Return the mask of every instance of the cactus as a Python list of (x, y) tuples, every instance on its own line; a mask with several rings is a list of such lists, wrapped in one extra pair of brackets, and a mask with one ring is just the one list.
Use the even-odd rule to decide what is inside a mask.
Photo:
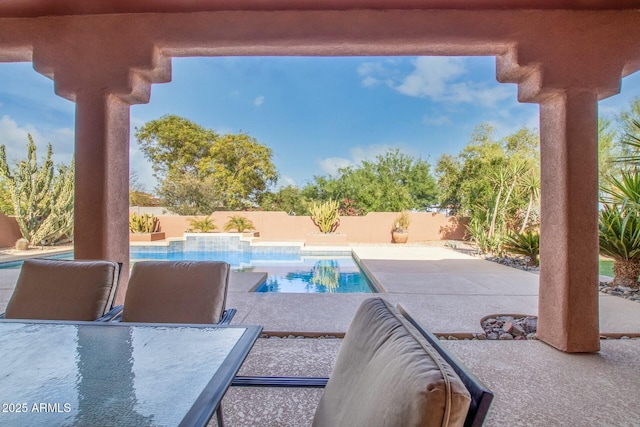
[(57, 168), (57, 175), (52, 159), (52, 145), (48, 145), (46, 157), (42, 166), (38, 166), (36, 152), (36, 147), (30, 134), (28, 135), (27, 154), (27, 159), (16, 164), (14, 168), (10, 168), (7, 161), (5, 145), (0, 145), (0, 177), (4, 182), (9, 195), (15, 216), (22, 235), (32, 245), (51, 245), (65, 241), (69, 241), (73, 239), (74, 182), (75, 171), (74, 160), (68, 166), (64, 165)]
[(339, 203), (330, 199), (329, 201), (318, 204), (314, 201), (311, 211), (311, 218), (314, 224), (320, 229), (321, 233), (330, 233), (335, 231), (339, 225)]
[(160, 231), (160, 227), (159, 219), (155, 215), (151, 214), (146, 214), (140, 215), (135, 213), (131, 213), (129, 221), (130, 232), (135, 233), (152, 233)]
[(22, 251), (25, 251), (29, 249), (29, 242), (27, 239), (21, 238), (17, 240), (15, 244), (15, 249)]

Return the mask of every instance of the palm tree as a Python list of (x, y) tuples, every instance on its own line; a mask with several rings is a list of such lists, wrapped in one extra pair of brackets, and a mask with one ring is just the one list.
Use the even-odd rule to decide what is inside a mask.
[(228, 216), (229, 220), (224, 224), (224, 230), (227, 231), (236, 230), (236, 232), (240, 233), (251, 230), (255, 230), (255, 227), (252, 221), (242, 216), (238, 215)]
[(635, 288), (639, 288), (638, 277), (640, 273), (640, 217), (635, 209), (630, 208), (626, 205), (613, 205), (606, 205), (599, 213), (599, 233), (600, 253), (613, 258), (614, 262), (613, 270), (614, 274), (613, 284)]

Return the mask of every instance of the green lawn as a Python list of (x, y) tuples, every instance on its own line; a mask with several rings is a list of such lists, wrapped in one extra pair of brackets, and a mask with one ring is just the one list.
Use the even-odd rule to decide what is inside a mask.
[(599, 274), (602, 275), (613, 277), (613, 261), (611, 260), (604, 259), (600, 259), (599, 264)]

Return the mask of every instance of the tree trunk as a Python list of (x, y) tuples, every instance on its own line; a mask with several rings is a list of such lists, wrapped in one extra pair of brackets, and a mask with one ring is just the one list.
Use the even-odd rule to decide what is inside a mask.
[(640, 262), (637, 260), (614, 260), (614, 264), (613, 269), (614, 275), (613, 286), (624, 286), (634, 288), (639, 288), (638, 277), (640, 274)]

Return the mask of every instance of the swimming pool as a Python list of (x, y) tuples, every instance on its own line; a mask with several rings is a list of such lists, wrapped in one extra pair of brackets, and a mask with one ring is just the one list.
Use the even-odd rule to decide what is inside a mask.
[[(352, 257), (341, 254), (332, 255), (326, 254), (319, 256), (288, 253), (256, 253), (236, 251), (187, 251), (160, 253), (144, 253), (132, 250), (131, 259), (132, 264), (140, 260), (220, 260), (228, 262), (234, 271), (260, 272), (267, 273), (266, 281), (256, 288), (254, 292), (291, 293), (373, 293), (378, 291)], [(1, 263), (0, 268), (20, 268), (21, 262)], [(46, 258), (73, 259), (73, 253), (47, 256)]]
[(267, 273), (267, 280), (255, 289), (255, 292), (296, 293), (371, 293), (376, 292), (375, 288), (354, 259), (350, 256), (332, 255), (314, 256), (304, 256), (300, 254), (260, 254), (231, 251), (227, 252), (223, 251), (194, 251), (190, 252), (179, 252), (160, 255), (140, 254), (133, 258), (132, 262), (143, 259), (190, 260), (222, 260), (228, 262), (234, 271), (260, 272)]

